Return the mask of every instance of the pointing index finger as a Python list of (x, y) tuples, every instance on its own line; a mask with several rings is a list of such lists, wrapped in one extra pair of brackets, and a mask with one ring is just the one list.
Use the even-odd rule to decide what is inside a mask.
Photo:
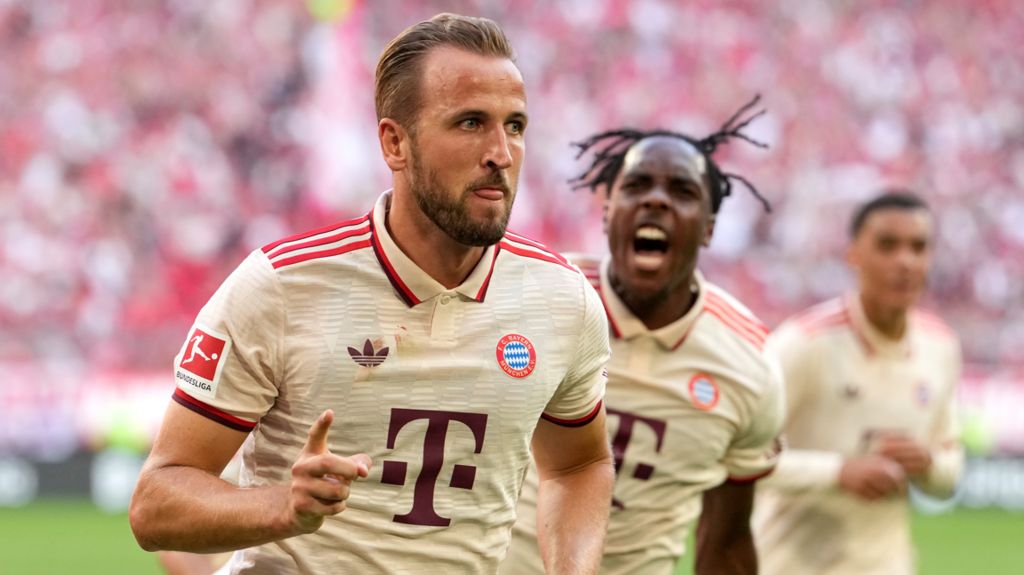
[(304, 450), (308, 453), (315, 454), (319, 454), (327, 452), (327, 441), (329, 429), (333, 421), (333, 411), (329, 409), (323, 412), (310, 428)]

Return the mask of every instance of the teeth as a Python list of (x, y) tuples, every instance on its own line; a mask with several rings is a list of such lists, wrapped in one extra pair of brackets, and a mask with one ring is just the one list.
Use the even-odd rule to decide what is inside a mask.
[(636, 232), (635, 238), (639, 239), (654, 240), (667, 241), (667, 235), (664, 231), (652, 226), (641, 226)]
[(648, 271), (654, 271), (660, 269), (666, 258), (661, 254), (638, 254), (634, 256), (634, 263), (638, 269)]

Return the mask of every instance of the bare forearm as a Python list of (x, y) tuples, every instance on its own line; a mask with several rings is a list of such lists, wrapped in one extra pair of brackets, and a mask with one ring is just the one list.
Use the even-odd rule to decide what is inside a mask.
[(757, 574), (757, 556), (750, 524), (755, 488), (753, 482), (740, 482), (728, 481), (704, 493), (702, 511), (697, 528), (695, 571), (697, 575), (712, 575), (724, 573), (743, 575)]
[(570, 574), (591, 574), (597, 572), (602, 554), (614, 481), (614, 468), (610, 459), (604, 459), (586, 465), (574, 472), (541, 480), (538, 497), (538, 537), (546, 568), (549, 573)]
[(199, 469), (179, 466), (172, 466), (144, 471), (131, 505), (130, 516), (131, 527), (140, 545), (147, 550), (174, 550), (205, 553), (235, 550), (289, 537), (299, 533), (284, 510), (288, 500), (288, 485), (259, 488), (239, 488)]
[(715, 575), (725, 573), (740, 575), (754, 575), (758, 572), (757, 557), (753, 536), (748, 528), (739, 533), (733, 533), (723, 537), (723, 533), (710, 533), (699, 530), (695, 566), (695, 575)]

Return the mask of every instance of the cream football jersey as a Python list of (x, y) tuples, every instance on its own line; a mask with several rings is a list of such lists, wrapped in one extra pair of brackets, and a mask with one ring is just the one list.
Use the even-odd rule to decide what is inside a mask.
[[(773, 471), (778, 452), (777, 436), (783, 418), (779, 368), (763, 351), (767, 329), (735, 299), (697, 274), (698, 298), (689, 312), (674, 323), (652, 332), (628, 309), (608, 283), (608, 262), (587, 265), (574, 258), (595, 282), (606, 309), (612, 334), (612, 355), (605, 404), (617, 475), (601, 573), (615, 575), (670, 575), (683, 552), (687, 534), (701, 512), (702, 493), (728, 480), (753, 481)], [(498, 571), (504, 575), (544, 573), (536, 539), (537, 474), (531, 468), (521, 499), (510, 553)]]
[(906, 336), (899, 340), (888, 339), (867, 321), (857, 295), (822, 303), (784, 323), (769, 339), (769, 348), (778, 353), (786, 381), (788, 414), (783, 432), (788, 444), (774, 476), (759, 484), (754, 518), (755, 532), (762, 573), (791, 575), (814, 574), (901, 575), (915, 572), (908, 522), (908, 502), (905, 496), (867, 502), (839, 489), (837, 481), (843, 458), (870, 453), (880, 433), (900, 433), (911, 437), (931, 448), (934, 462), (929, 476), (915, 480), (916, 487), (938, 496), (950, 495), (963, 462), (954, 413), (954, 393), (961, 365), (958, 337), (938, 319), (922, 312), (912, 312)]
[(390, 199), (389, 192), (362, 218), (270, 244), (248, 257), (202, 309), (176, 362), (176, 402), (226, 426), (251, 433), (244, 444), (241, 486), (287, 483), (312, 422), (328, 407), (335, 411), (328, 447), (339, 456), (365, 452), (374, 459), (369, 477), (353, 483), (345, 512), (327, 519), (318, 532), (236, 552), (227, 573), (493, 573), (508, 547), (516, 500), (529, 461), (531, 436), (540, 417), (562, 425), (585, 425), (600, 412), (609, 354), (607, 324), (599, 297), (579, 270), (540, 244), (510, 233), (488, 250), (463, 285), (447, 290), (418, 268), (394, 243), (384, 223)]

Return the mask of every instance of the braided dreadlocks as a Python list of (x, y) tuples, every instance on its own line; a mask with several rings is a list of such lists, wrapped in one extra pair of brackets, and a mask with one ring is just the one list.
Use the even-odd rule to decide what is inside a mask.
[(583, 173), (569, 181), (573, 189), (588, 188), (594, 193), (603, 186), (608, 195), (622, 167), (625, 155), (631, 147), (640, 141), (652, 137), (665, 136), (681, 139), (696, 147), (706, 159), (708, 167), (707, 179), (711, 196), (712, 213), (717, 213), (723, 200), (731, 194), (733, 180), (741, 182), (760, 202), (766, 211), (771, 212), (770, 204), (749, 181), (737, 174), (722, 171), (712, 157), (718, 146), (733, 138), (740, 139), (761, 148), (768, 148), (767, 144), (753, 139), (742, 132), (751, 122), (765, 113), (763, 109), (744, 119), (744, 115), (759, 103), (760, 94), (743, 106), (715, 132), (699, 140), (685, 134), (662, 129), (647, 131), (624, 129), (607, 131), (594, 135), (582, 142), (574, 142), (573, 146), (578, 149), (577, 159), (591, 152), (594, 159), (589, 167)]

